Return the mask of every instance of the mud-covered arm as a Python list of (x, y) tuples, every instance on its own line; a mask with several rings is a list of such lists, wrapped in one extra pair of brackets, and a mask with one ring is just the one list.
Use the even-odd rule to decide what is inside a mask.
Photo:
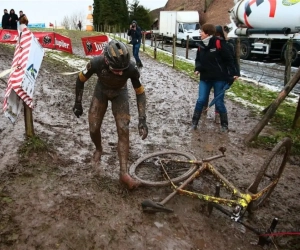
[(138, 130), (139, 128), (139, 133), (143, 140), (147, 137), (148, 133), (148, 128), (146, 122), (146, 97), (144, 87), (140, 82), (139, 77), (140, 76), (138, 71), (137, 69), (133, 77), (131, 78), (132, 84), (136, 93), (137, 104), (139, 119)]
[(86, 66), (86, 68), (82, 71), (79, 74), (76, 80), (75, 95), (75, 103), (73, 107), (73, 111), (75, 115), (78, 119), (83, 113), (82, 103), (82, 99), (84, 88), (84, 84), (95, 72), (94, 68), (93, 70), (93, 65), (94, 65), (93, 61), (90, 61)]
[(92, 66), (94, 65), (93, 61), (90, 61), (86, 66), (86, 68), (82, 71), (79, 74), (76, 80), (75, 95), (75, 102), (82, 102), (82, 98), (84, 89), (84, 85), (87, 80), (95, 73), (95, 71)]

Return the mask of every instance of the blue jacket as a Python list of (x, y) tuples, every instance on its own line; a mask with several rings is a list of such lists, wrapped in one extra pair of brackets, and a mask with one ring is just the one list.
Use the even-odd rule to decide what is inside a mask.
[(138, 44), (142, 43), (141, 42), (142, 36), (141, 28), (138, 26), (136, 26), (136, 30), (132, 29), (129, 29), (127, 34), (129, 35), (127, 36), (131, 36), (131, 42), (133, 45)]

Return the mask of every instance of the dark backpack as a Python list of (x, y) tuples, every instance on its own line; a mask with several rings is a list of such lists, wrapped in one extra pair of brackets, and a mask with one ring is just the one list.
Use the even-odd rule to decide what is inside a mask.
[[(237, 76), (240, 76), (240, 69), (239, 64), (236, 57), (235, 45), (234, 45), (233, 41), (230, 41), (226, 40), (226, 42), (234, 58), (234, 65), (236, 70)], [(219, 50), (221, 50), (221, 43), (220, 39), (216, 39), (216, 48)]]

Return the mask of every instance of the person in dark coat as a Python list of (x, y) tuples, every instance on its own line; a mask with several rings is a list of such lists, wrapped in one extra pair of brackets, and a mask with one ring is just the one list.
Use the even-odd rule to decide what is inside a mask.
[(28, 26), (28, 21), (29, 23), (27, 16), (22, 12), (24, 11), (19, 11), (19, 16), (20, 14), (19, 19), (19, 23), (22, 24), (26, 24), (24, 25)]
[(15, 13), (14, 9), (11, 9), (10, 12), (9, 23), (10, 29), (15, 30), (17, 30), (17, 23), (19, 18), (18, 17)]
[[(234, 58), (226, 41), (222, 40), (215, 36), (216, 32), (215, 26), (211, 24), (203, 24), (201, 32), (201, 40), (197, 51), (195, 63), (195, 74), (200, 75), (199, 92), (192, 119), (192, 125), (193, 129), (196, 129), (204, 106), (206, 106), (210, 91), (214, 87), (214, 95), (215, 97), (222, 93), (227, 84), (232, 84), (236, 78), (237, 79), (239, 74), (236, 70), (234, 63)], [(221, 126), (222, 131), (227, 132), (228, 130), (228, 121), (227, 110), (224, 101), (224, 93), (217, 100), (215, 104), (216, 108), (220, 114)], [(216, 47), (218, 43), (220, 43), (220, 48)]]
[(9, 29), (9, 17), (10, 17), (7, 11), (7, 9), (4, 9), (4, 14), (2, 18), (2, 28), (5, 29)]

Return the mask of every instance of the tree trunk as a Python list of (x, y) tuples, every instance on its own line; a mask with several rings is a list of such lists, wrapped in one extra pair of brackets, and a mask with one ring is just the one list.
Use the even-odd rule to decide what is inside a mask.
[(273, 116), (281, 103), (294, 87), (296, 85), (300, 78), (300, 66), (296, 73), (293, 77), (279, 94), (277, 98), (274, 100), (261, 120), (245, 138), (245, 142), (246, 144), (257, 138), (257, 137), (261, 131), (262, 131), (265, 126)]

